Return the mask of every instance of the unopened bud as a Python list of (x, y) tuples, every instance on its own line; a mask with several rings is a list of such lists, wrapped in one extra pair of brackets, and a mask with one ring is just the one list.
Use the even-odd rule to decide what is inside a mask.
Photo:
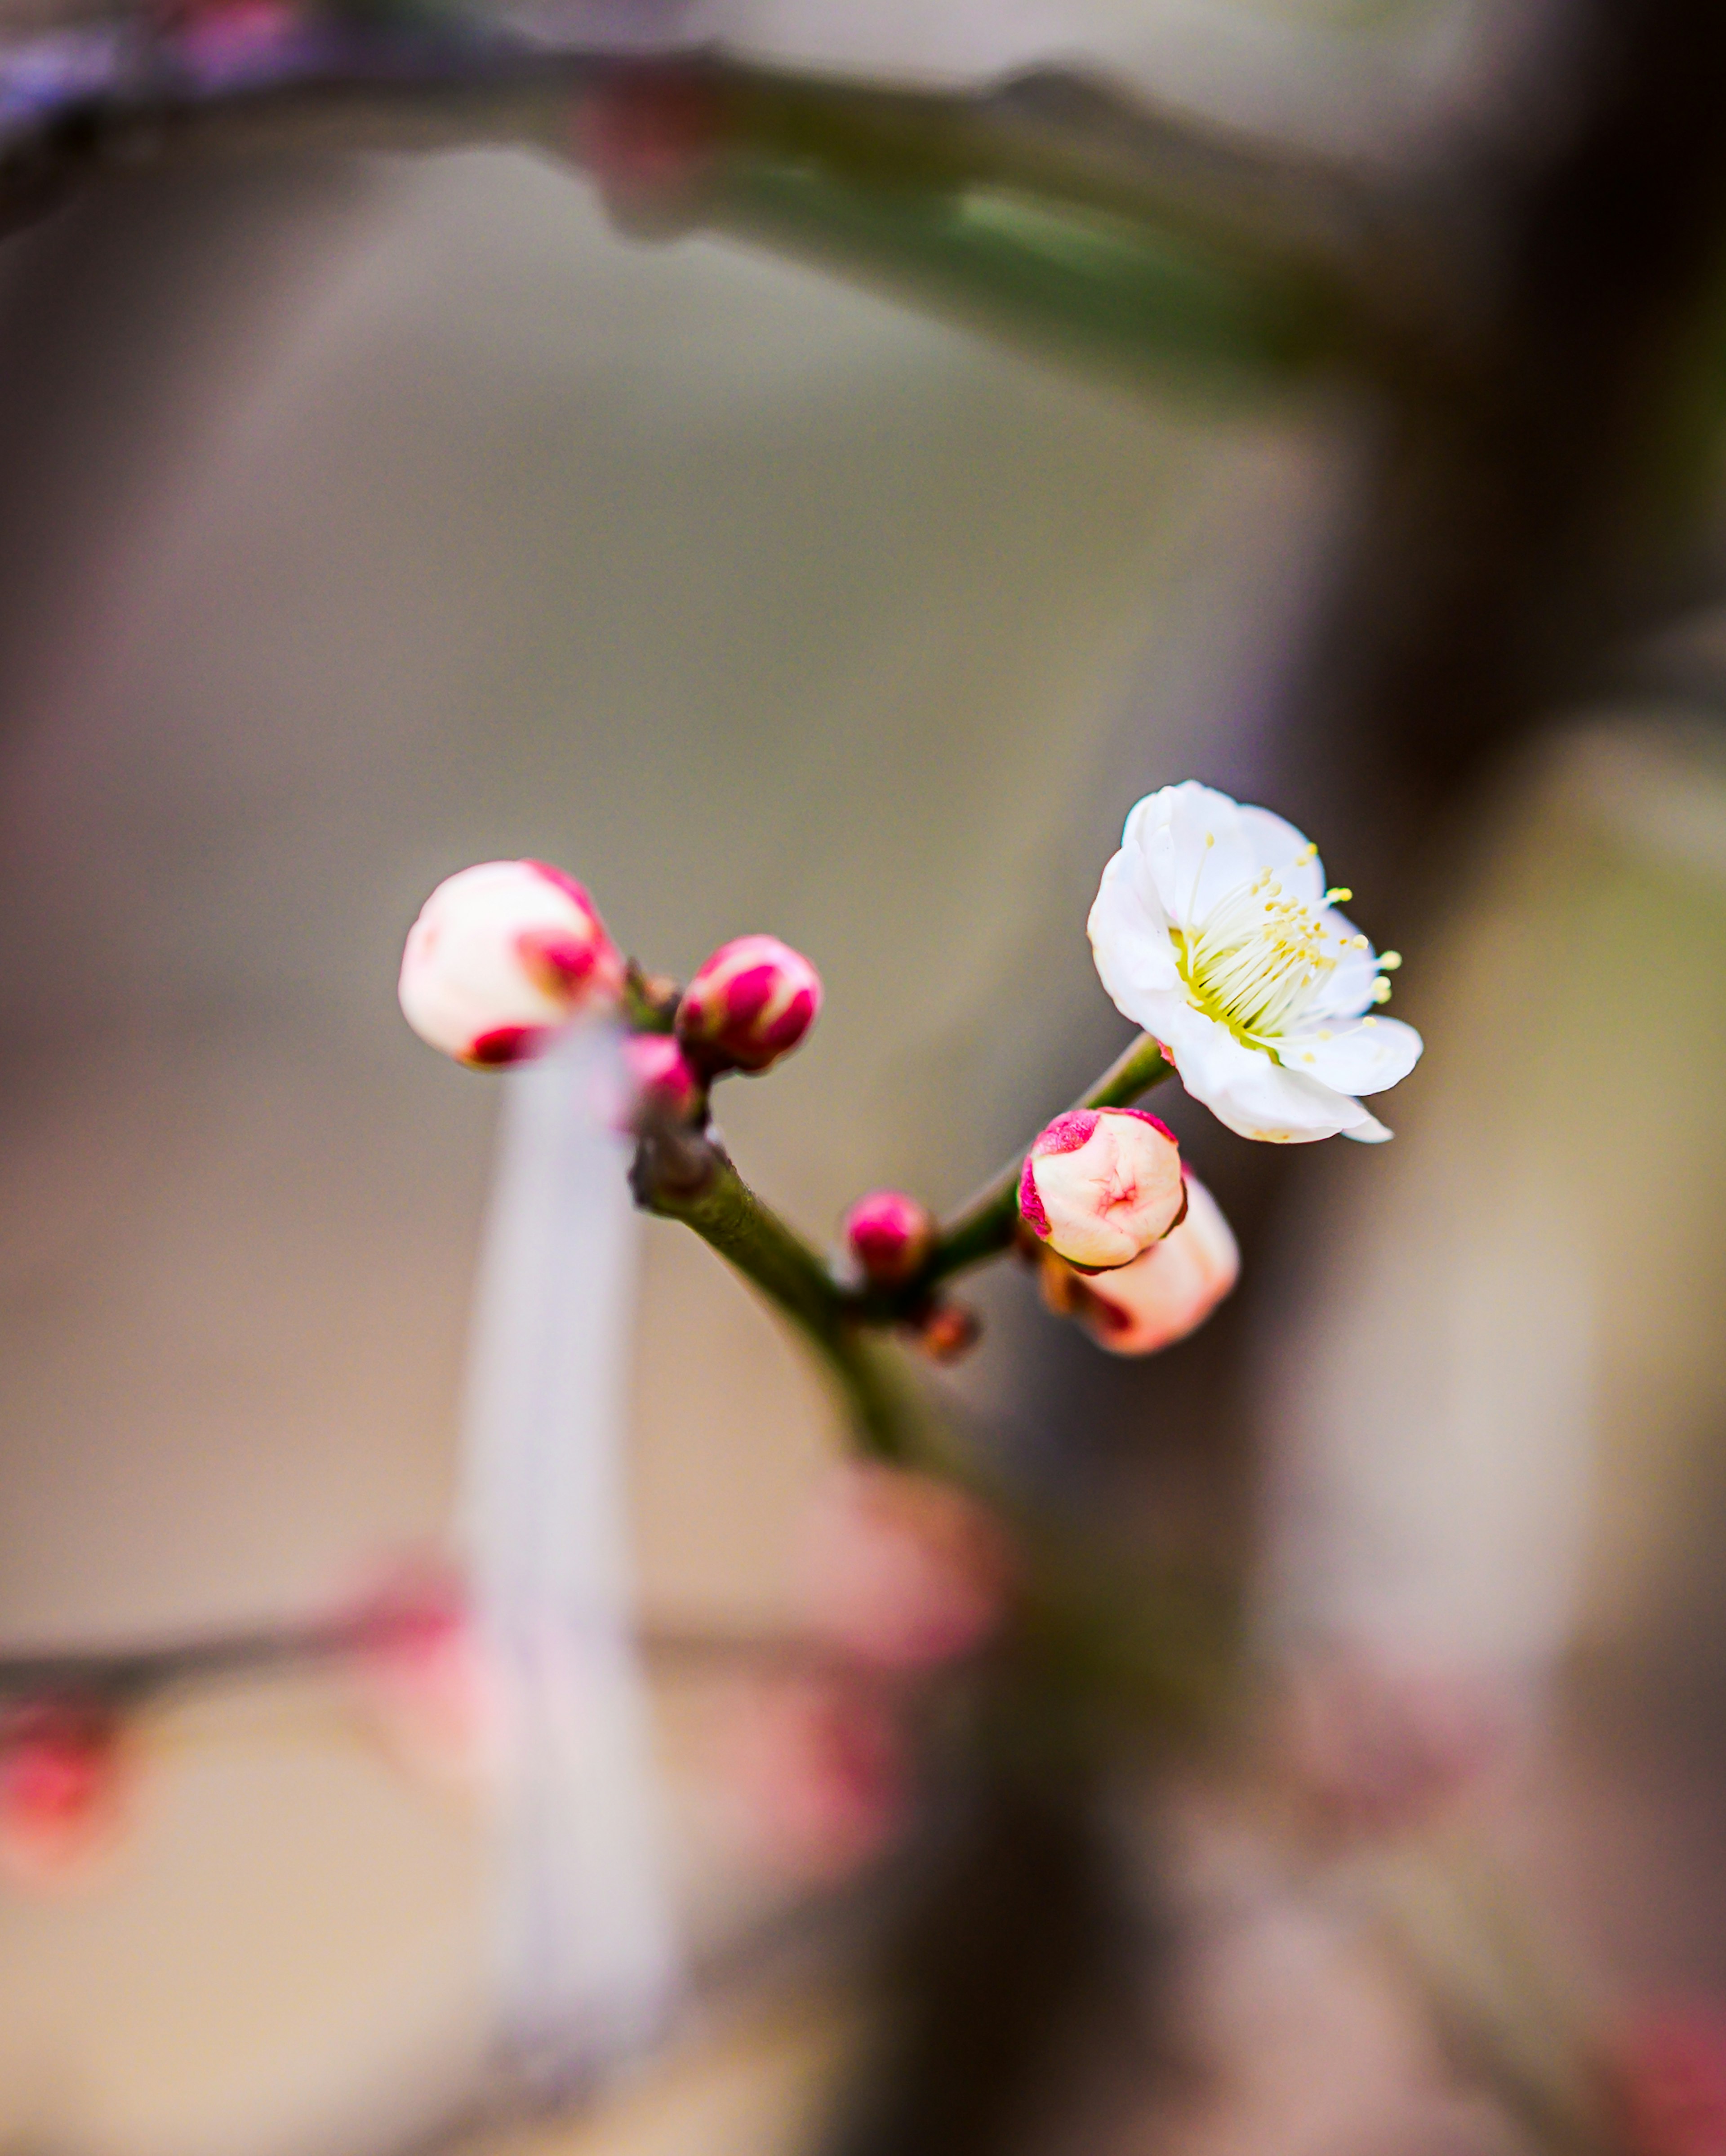
[(1238, 1278), (1241, 1260), (1235, 1240), (1216, 1201), (1195, 1177), (1187, 1177), (1187, 1212), (1177, 1225), (1128, 1265), (1095, 1274), (1084, 1273), (1046, 1252), (1040, 1265), (1044, 1298), (1056, 1313), (1075, 1317), (1102, 1347), (1119, 1355), (1139, 1355), (1166, 1348), (1191, 1333), (1229, 1293)]
[(1020, 1188), (1020, 1213), (1039, 1240), (1071, 1265), (1094, 1270), (1123, 1266), (1164, 1236), (1182, 1217), (1186, 1201), (1178, 1144), (1164, 1123), (1141, 1110), (1075, 1110), (1056, 1118), (1036, 1138), (1025, 1163)]
[(623, 985), (623, 963), (585, 888), (560, 870), (535, 860), (478, 864), (444, 880), (432, 893), (407, 937), (398, 986), (400, 1005), (411, 1026), (427, 1043), (471, 1065), (502, 1065), (533, 1055), (585, 1007), (615, 1003)]
[(685, 1124), (693, 1119), (703, 1096), (701, 1083), (678, 1042), (669, 1035), (642, 1034), (629, 1036), (624, 1046), (624, 1061), (633, 1091), (636, 1121)]
[(917, 1345), (934, 1362), (945, 1365), (959, 1360), (974, 1347), (982, 1334), (981, 1321), (973, 1311), (960, 1303), (944, 1301), (935, 1303), (916, 1325), (913, 1336)]
[(820, 979), (809, 960), (773, 936), (754, 933), (722, 944), (700, 968), (685, 990), (676, 1018), (677, 1034), (698, 1067), (712, 1075), (732, 1068), (751, 1074), (763, 1072), (802, 1041), (819, 1012), (823, 997)]
[(870, 1193), (852, 1206), (844, 1219), (844, 1238), (869, 1283), (886, 1286), (898, 1286), (917, 1272), (927, 1255), (933, 1240), (934, 1221), (927, 1209), (907, 1194), (891, 1189)]
[(117, 1712), (97, 1700), (45, 1699), (18, 1703), (0, 1714), (0, 1868), (18, 1885), (49, 1887), (74, 1878), (114, 1840), (122, 1822), (128, 1778), (125, 1728)]

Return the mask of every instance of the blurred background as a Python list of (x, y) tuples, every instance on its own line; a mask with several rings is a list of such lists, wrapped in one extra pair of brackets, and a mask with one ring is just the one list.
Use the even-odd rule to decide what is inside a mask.
[[(1205, 1334), (1142, 1366), (1106, 1360), (1008, 1267), (979, 1284), (984, 1344), (943, 1388), (1010, 1474), (1112, 1543), (1201, 1553), (1240, 1582), (1252, 1653), (1490, 1705), (1501, 1728), (1469, 1830), (1531, 1893), (1544, 1941), (1580, 1994), (1627, 2005), (1726, 1999), (1726, 1645), (1722, 1630), (1726, 788), (1717, 488), (1726, 57), (1705, 8), (1554, 0), (683, 9), (619, 5), (511, 17), (535, 53), (668, 54), (830, 93), (926, 99), (932, 135), (870, 150), (898, 227), (807, 197), (641, 203), (640, 172), (537, 101), (520, 131), (484, 111), (381, 147), (327, 87), (235, 143), (126, 136), (0, 251), (0, 1650), (90, 1649), (280, 1623), (340, 1603), (403, 1549), (461, 1548), (463, 1375), (501, 1086), (425, 1054), (395, 1008), (400, 939), (431, 885), (468, 860), (530, 855), (581, 875), (628, 951), (684, 975), (722, 937), (770, 929), (815, 959), (828, 1004), (795, 1062), (722, 1098), (725, 1134), (752, 1181), (819, 1242), (871, 1184), (953, 1205), (1126, 1040), (1089, 963), (1084, 914), (1132, 802), (1191, 775), (1301, 819), (1374, 937), (1405, 951), (1397, 1004), (1428, 1040), (1383, 1149), (1252, 1149), (1179, 1102), (1179, 1135), (1243, 1234), (1243, 1289)], [(483, 1799), (403, 1768), (339, 1671), (177, 1694), (150, 1720), (127, 1830), (65, 1892), (0, 1887), (0, 2141), (22, 2156), (352, 2156), (460, 2141), (724, 2152), (821, 2141), (867, 2010), (839, 1956), (741, 2010), (708, 2012), (565, 2118), (501, 2127), (470, 2108), (492, 2043), (494, 1849)], [(1041, 2138), (1272, 2153), (1514, 2148), (1540, 2137), (1463, 2073), (1361, 1901), (1317, 1896), (1235, 1780), (1209, 1767), (1137, 1789), (1126, 1833), (1158, 1852), (1162, 2030)], [(654, 1625), (717, 1631), (789, 1623), (799, 1519), (840, 1440), (828, 1397), (778, 1322), (681, 1227), (647, 1221), (629, 1353), (629, 1498), (639, 1605)], [(1132, 240), (1191, 280), (1115, 309), (902, 239), (994, 119), (1025, 115), (1151, 174)], [(691, 1953), (784, 1903), (782, 1871), (714, 1786), (711, 1686), (655, 1682), (666, 1870)], [(123, 121), (142, 64), (106, 18), (14, 9), (1, 120), (74, 162), (91, 80)], [(172, 90), (209, 112), (286, 53), (275, 14), (236, 5), (162, 18), (216, 60)], [(1011, 244), (1035, 255), (1038, 198), (1017, 178)]]

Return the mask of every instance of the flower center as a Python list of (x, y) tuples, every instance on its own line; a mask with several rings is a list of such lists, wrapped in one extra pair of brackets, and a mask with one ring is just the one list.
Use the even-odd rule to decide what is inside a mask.
[[(1202, 919), (1170, 931), (1180, 973), (1194, 1004), (1245, 1044), (1276, 1057), (1279, 1042), (1301, 1029), (1346, 952), (1369, 948), (1365, 936), (1342, 937), (1331, 932), (1322, 916), (1284, 893), (1268, 868), (1251, 883), (1225, 893)], [(1398, 954), (1387, 951), (1377, 962), (1382, 971), (1371, 994), (1374, 1004), (1388, 1000), (1391, 985), (1382, 975), (1400, 963)], [(1346, 902), (1353, 894), (1345, 889), (1333, 889), (1326, 893), (1326, 903)]]

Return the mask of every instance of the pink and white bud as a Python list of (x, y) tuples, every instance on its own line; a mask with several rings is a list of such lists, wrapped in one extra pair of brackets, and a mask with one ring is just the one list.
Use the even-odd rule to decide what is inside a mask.
[(711, 1074), (732, 1069), (758, 1075), (799, 1045), (814, 1021), (822, 1001), (822, 985), (815, 969), (806, 958), (773, 936), (754, 933), (722, 944), (699, 968), (684, 992), (676, 1018), (677, 1034), (698, 1067)]
[(429, 1045), (472, 1066), (503, 1066), (535, 1055), (583, 1009), (616, 1002), (623, 987), (624, 963), (586, 890), (562, 871), (536, 860), (477, 864), (444, 880), (429, 897), (407, 938), (398, 984), (400, 1005), (410, 1025)]
[(1138, 1109), (1074, 1110), (1057, 1117), (1037, 1137), (1025, 1163), (1019, 1194), (1021, 1214), (1040, 1241), (1071, 1264), (1093, 1270), (1127, 1265), (1180, 1220), (1187, 1205), (1179, 1146), (1162, 1121)]
[(751, 1688), (736, 1703), (722, 1734), (724, 1786), (755, 1848), (778, 1870), (812, 1879), (835, 1880), (877, 1856), (898, 1827), (907, 1805), (908, 1778), (903, 1738), (887, 1698), (878, 1687), (837, 1676), (812, 1676), (767, 1681)]
[(811, 1507), (799, 1549), (799, 1597), (810, 1634), (840, 1651), (885, 1670), (909, 1671), (961, 1658), (982, 1646), (1004, 1621), (1015, 1568), (1011, 1546), (995, 1517), (968, 1494), (926, 1475), (876, 1464), (853, 1464), (835, 1470)]
[(631, 1035), (624, 1044), (624, 1055), (633, 1096), (634, 1121), (685, 1123), (693, 1120), (703, 1097), (701, 1082), (678, 1042), (669, 1035), (640, 1034)]
[(101, 1702), (44, 1699), (16, 1704), (0, 1716), (0, 1871), (23, 1887), (50, 1888), (75, 1881), (119, 1836), (131, 1779), (126, 1734), (120, 1715)]
[(933, 1242), (935, 1223), (927, 1209), (909, 1195), (892, 1189), (870, 1193), (854, 1204), (845, 1218), (843, 1236), (870, 1284), (895, 1287), (912, 1277), (921, 1267)]
[(1084, 1274), (1045, 1253), (1040, 1275), (1045, 1301), (1059, 1314), (1075, 1317), (1104, 1348), (1120, 1355), (1143, 1355), (1169, 1347), (1194, 1332), (1230, 1291), (1239, 1277), (1240, 1255), (1235, 1240), (1216, 1201), (1196, 1177), (1186, 1176), (1188, 1209), (1176, 1226), (1127, 1265), (1096, 1274)]

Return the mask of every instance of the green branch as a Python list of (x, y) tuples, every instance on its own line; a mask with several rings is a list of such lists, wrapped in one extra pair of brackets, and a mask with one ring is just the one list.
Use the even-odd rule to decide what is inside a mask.
[[(878, 1457), (902, 1461), (926, 1454), (930, 1442), (909, 1389), (900, 1383), (871, 1333), (912, 1319), (928, 1308), (940, 1282), (1009, 1250), (1015, 1240), (1022, 1151), (943, 1229), (927, 1263), (912, 1281), (895, 1291), (857, 1291), (840, 1283), (819, 1252), (749, 1188), (727, 1154), (710, 1140), (686, 1129), (649, 1132), (639, 1147), (634, 1174), (635, 1195), (646, 1210), (686, 1224), (758, 1288), (797, 1327), (814, 1350), (845, 1405), (860, 1445)], [(1078, 1107), (1128, 1106), (1170, 1070), (1154, 1040), (1141, 1035), (1077, 1104)]]
[(794, 1323), (814, 1348), (843, 1399), (862, 1448), (882, 1458), (903, 1460), (916, 1448), (915, 1408), (907, 1391), (896, 1384), (876, 1343), (866, 1336), (864, 1322), (816, 1250), (748, 1188), (727, 1156), (705, 1140), (686, 1137), (678, 1142), (649, 1137), (638, 1155), (635, 1183), (638, 1198), (648, 1210), (688, 1225), (754, 1285)]

